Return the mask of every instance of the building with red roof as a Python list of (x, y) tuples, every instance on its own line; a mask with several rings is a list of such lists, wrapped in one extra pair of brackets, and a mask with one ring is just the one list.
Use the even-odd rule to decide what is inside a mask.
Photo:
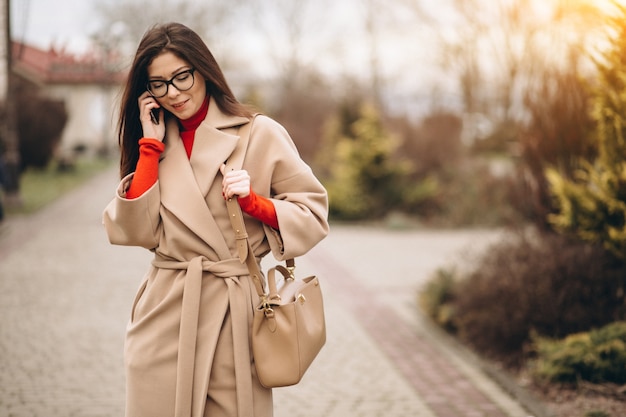
[(48, 97), (64, 101), (68, 116), (68, 120), (62, 135), (59, 152), (65, 155), (69, 155), (79, 148), (93, 152), (112, 149), (118, 145), (115, 136), (115, 102), (118, 97), (121, 86), (126, 78), (126, 71), (122, 69), (122, 58), (112, 53), (105, 54), (95, 52), (78, 56), (52, 47), (46, 51), (20, 42), (13, 42), (12, 59), (13, 73), (31, 84)]

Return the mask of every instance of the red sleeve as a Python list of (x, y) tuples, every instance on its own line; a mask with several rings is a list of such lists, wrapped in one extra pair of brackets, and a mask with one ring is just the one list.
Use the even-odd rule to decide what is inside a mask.
[(273, 228), (278, 230), (279, 228), (276, 212), (274, 205), (270, 199), (260, 196), (258, 196), (251, 188), (250, 193), (247, 197), (239, 197), (238, 202), (242, 210), (243, 211)]
[(126, 199), (133, 199), (139, 197), (155, 184), (158, 178), (158, 168), (159, 158), (166, 145), (157, 139), (143, 138), (139, 142), (140, 147), (139, 150), (140, 154), (132, 181), (126, 195)]

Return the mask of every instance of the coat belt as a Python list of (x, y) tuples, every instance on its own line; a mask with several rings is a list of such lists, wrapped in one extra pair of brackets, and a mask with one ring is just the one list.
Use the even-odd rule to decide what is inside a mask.
[(187, 270), (184, 283), (180, 324), (175, 407), (175, 417), (187, 417), (192, 416), (193, 386), (199, 313), (203, 272), (209, 272), (216, 277), (225, 278), (227, 285), (233, 331), (233, 341), (238, 412), (239, 416), (253, 416), (253, 411), (251, 401), (252, 395), (252, 374), (250, 368), (251, 361), (249, 343), (248, 313), (251, 303), (250, 292), (241, 287), (238, 276), (249, 275), (249, 269), (236, 258), (214, 262), (203, 256), (199, 256), (187, 261), (153, 260), (152, 264), (157, 268), (181, 270)]

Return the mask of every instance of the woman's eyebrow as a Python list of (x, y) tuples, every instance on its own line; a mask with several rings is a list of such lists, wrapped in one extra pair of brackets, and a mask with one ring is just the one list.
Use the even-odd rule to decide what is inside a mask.
[[(180, 67), (169, 74), (172, 76), (174, 76), (179, 73), (186, 70), (189, 70), (191, 67), (185, 65), (185, 66)], [(150, 81), (151, 80), (156, 79), (162, 79), (164, 80), (169, 78), (170, 77), (159, 76), (161, 75), (157, 76), (149, 76)]]

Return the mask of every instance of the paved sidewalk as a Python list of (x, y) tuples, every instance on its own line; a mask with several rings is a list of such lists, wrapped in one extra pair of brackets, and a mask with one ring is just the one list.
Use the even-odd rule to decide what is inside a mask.
[[(333, 225), (330, 236), (305, 257), (298, 260), (298, 275), (314, 273), (320, 276), (325, 296), (329, 340), (300, 385), (275, 390), (275, 417), (323, 416), (328, 417), (525, 417), (533, 415), (540, 417), (541, 407), (526, 398), (507, 393), (491, 374), (473, 357), (432, 326), (415, 309), (416, 291), (437, 268), (464, 260), (498, 238), (492, 231), (397, 231)], [(25, 219), (12, 219), (0, 232), (0, 412), (1, 417), (111, 417), (123, 415), (124, 381), (122, 362), (123, 335), (132, 299), (151, 256), (146, 250), (109, 245), (101, 225), (101, 213), (117, 185), (115, 170), (111, 170), (35, 215)]]

